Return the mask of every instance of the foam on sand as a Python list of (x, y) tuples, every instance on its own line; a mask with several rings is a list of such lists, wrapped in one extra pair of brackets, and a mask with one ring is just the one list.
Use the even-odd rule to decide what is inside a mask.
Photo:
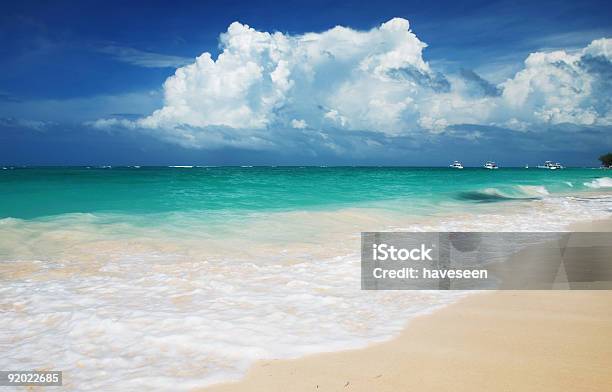
[(237, 383), (224, 384), (213, 387), (206, 392), (262, 392), (286, 390), (289, 384), (292, 391), (314, 391), (319, 390), (396, 392), (400, 391), (490, 391), (493, 386), (504, 385), (504, 390), (549, 392), (566, 391), (609, 391), (612, 380), (608, 367), (593, 365), (608, 363), (611, 355), (609, 342), (612, 338), (612, 315), (609, 311), (609, 305), (612, 301), (612, 291), (601, 290), (581, 291), (497, 291), (464, 299), (459, 303), (414, 321), (403, 330), (400, 336), (392, 341), (360, 350), (323, 354), (291, 361), (262, 361), (253, 366), (246, 378)]

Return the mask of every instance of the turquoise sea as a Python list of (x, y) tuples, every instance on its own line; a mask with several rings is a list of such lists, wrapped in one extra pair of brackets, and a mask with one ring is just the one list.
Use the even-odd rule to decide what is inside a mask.
[(134, 390), (187, 390), (241, 377), (256, 360), (294, 357), (321, 352), (358, 348), (395, 337), (410, 319), (455, 301), (466, 293), (446, 291), (368, 291), (360, 289), (360, 232), (365, 231), (560, 231), (577, 222), (612, 216), (612, 178), (607, 170), (572, 168), (555, 171), (506, 167), (492, 172), (481, 168), (317, 167), (191, 167), (33, 168), (0, 168), (0, 369), (61, 369), (64, 373), (64, 391)]
[(543, 196), (542, 192), (553, 194), (590, 190), (599, 186), (593, 181), (608, 174), (600, 169), (575, 168), (553, 171), (534, 168), (504, 168), (493, 171), (480, 168), (468, 168), (461, 170), (446, 168), (362, 167), (195, 167), (189, 168), (167, 167), (115, 167), (111, 168), (53, 167), (37, 168), (0, 169), (0, 218), (9, 217), (27, 219), (70, 213), (98, 213), (149, 214), (188, 211), (231, 214), (266, 211), (281, 211), (343, 208), (348, 206), (380, 201), (399, 200), (410, 201), (410, 208), (428, 213), (445, 203), (473, 204), (537, 198)]

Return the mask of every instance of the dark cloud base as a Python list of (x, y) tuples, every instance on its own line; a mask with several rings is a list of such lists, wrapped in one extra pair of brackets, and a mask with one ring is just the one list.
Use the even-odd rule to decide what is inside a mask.
[(0, 132), (0, 165), (165, 165), (182, 164), (205, 165), (379, 165), (444, 166), (456, 158), (469, 166), (478, 166), (488, 159), (496, 160), (503, 166), (535, 165), (546, 160), (556, 160), (570, 166), (598, 166), (597, 156), (612, 150), (612, 136), (607, 128), (582, 128), (568, 125), (534, 131), (519, 132), (500, 128), (471, 125), (456, 126), (440, 134), (396, 137), (387, 137), (375, 132), (346, 131), (341, 133), (320, 131), (297, 133), (290, 144), (274, 146), (272, 150), (252, 150), (235, 148), (205, 149), (192, 149), (165, 142), (152, 135), (136, 131), (102, 131), (76, 125), (68, 126), (53, 124), (41, 131), (17, 126), (5, 122)]

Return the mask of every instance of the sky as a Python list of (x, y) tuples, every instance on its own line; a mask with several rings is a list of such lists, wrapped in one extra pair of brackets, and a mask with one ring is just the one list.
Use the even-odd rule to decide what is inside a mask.
[(101, 1), (22, 1), (4, 4), (0, 24), (0, 165), (161, 165), (184, 164), (238, 165), (398, 165), (443, 166), (456, 159), (475, 166), (492, 159), (508, 167), (553, 160), (576, 166), (597, 165), (597, 157), (612, 150), (612, 17), (612, 4), (605, 1), (500, 1), (400, 1), (354, 2), (329, 1), (125, 2)]

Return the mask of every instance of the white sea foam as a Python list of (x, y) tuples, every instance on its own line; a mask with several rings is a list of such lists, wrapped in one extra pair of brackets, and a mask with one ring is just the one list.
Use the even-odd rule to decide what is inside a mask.
[(182, 390), (240, 377), (256, 359), (289, 358), (310, 353), (360, 347), (395, 336), (410, 318), (456, 300), (463, 293), (445, 292), (377, 292), (360, 290), (359, 231), (381, 229), (427, 231), (559, 231), (576, 221), (603, 218), (612, 215), (612, 197), (587, 195), (580, 197), (544, 197), (538, 200), (456, 209), (441, 216), (416, 216), (398, 213), (397, 206), (385, 211), (386, 204), (328, 212), (304, 211), (258, 215), (246, 221), (226, 225), (221, 233), (189, 213), (169, 215), (154, 225), (116, 215), (73, 214), (33, 221), (0, 219), (0, 250), (9, 263), (2, 263), (0, 294), (0, 345), (3, 349), (0, 369), (63, 369), (66, 390)]
[(521, 185), (517, 185), (517, 188), (524, 194), (528, 196), (538, 197), (547, 196), (549, 195), (549, 193), (545, 186), (541, 186)]
[(485, 188), (482, 192), (483, 192), (483, 194), (491, 196), (496, 196), (502, 198), (511, 198), (512, 196), (496, 188)]
[(590, 182), (585, 182), (584, 185), (590, 188), (598, 189), (601, 188), (607, 188), (612, 187), (612, 178), (608, 177), (603, 177), (594, 180)]
[(427, 311), (452, 299), (452, 294), (435, 292), (404, 295), (393, 293), (366, 293), (359, 290), (359, 265), (357, 259), (340, 257), (313, 263), (299, 263), (285, 266), (217, 261), (172, 262), (132, 257), (103, 267), (94, 275), (45, 279), (47, 269), (61, 270), (62, 266), (39, 262), (40, 271), (31, 278), (0, 288), (4, 304), (13, 308), (3, 319), (1, 336), (6, 348), (0, 361), (3, 368), (48, 368), (65, 370), (65, 388), (83, 390), (113, 390), (122, 382), (122, 390), (133, 390), (137, 387), (153, 390), (184, 389), (238, 377), (257, 359), (294, 357), (310, 353), (361, 347), (368, 342), (386, 339), (401, 328), (407, 317)]
[(459, 193), (459, 199), (486, 202), (509, 200), (532, 199), (547, 197), (550, 194), (545, 186), (523, 185), (515, 185), (510, 187), (505, 187), (499, 188), (491, 187), (475, 191), (467, 191)]

